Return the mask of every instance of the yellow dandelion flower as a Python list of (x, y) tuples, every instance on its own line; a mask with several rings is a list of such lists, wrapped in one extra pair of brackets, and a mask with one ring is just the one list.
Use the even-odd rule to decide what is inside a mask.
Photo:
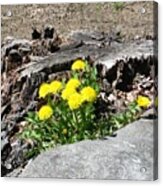
[(50, 84), (45, 83), (41, 84), (41, 85), (39, 89), (39, 98), (45, 98), (47, 94), (51, 93), (50, 92), (49, 85)]
[(74, 88), (68, 88), (70, 87), (66, 88), (62, 91), (62, 92), (61, 96), (63, 100), (68, 100), (71, 95), (77, 92), (76, 91)]
[(66, 135), (68, 132), (66, 128), (64, 130), (63, 128), (62, 134)]
[(96, 92), (92, 87), (88, 86), (86, 87), (84, 87), (81, 91), (81, 93), (83, 101), (85, 101), (92, 102), (96, 100), (97, 96)]
[(84, 70), (86, 66), (85, 62), (84, 61), (79, 59), (80, 60), (76, 60), (72, 65), (71, 69), (74, 70)]
[(62, 89), (62, 83), (59, 81), (55, 81), (57, 80), (53, 81), (52, 81), (49, 86), (50, 90), (51, 91), (49, 92), (54, 94), (58, 92)]
[(52, 116), (53, 112), (53, 110), (49, 105), (45, 105), (43, 106), (42, 106), (38, 112), (38, 115), (40, 120), (44, 120), (48, 119)]
[(68, 104), (71, 110), (73, 110), (77, 109), (81, 106), (82, 102), (82, 98), (81, 94), (80, 94), (76, 92), (77, 93), (72, 94), (69, 98), (68, 100)]
[(74, 88), (74, 89), (78, 88), (81, 84), (79, 80), (74, 78), (72, 78), (67, 82), (66, 87), (67, 88)]
[(147, 106), (148, 108), (151, 103), (150, 99), (148, 97), (142, 96), (138, 96), (137, 100), (137, 104), (141, 107), (147, 108)]

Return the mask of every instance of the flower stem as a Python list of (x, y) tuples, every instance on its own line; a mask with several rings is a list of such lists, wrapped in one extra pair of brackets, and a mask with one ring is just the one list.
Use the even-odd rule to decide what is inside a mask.
[(74, 122), (78, 125), (78, 118), (77, 120), (76, 112), (74, 111), (72, 111), (73, 117)]

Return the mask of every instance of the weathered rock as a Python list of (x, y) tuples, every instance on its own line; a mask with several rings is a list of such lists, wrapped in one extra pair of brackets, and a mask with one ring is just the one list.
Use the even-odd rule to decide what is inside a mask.
[(4, 38), (4, 41), (3, 39), (1, 46), (2, 44), (2, 49), (4, 46), (5, 45), (6, 45), (10, 43), (14, 40), (15, 40), (15, 38), (11, 36), (8, 36)]
[(11, 60), (13, 62), (20, 62), (22, 60), (22, 56), (20, 54), (18, 50), (14, 49), (10, 50), (8, 57), (8, 58), (12, 58), (8, 60)]
[(79, 58), (86, 58), (90, 55), (97, 63), (101, 63), (107, 66), (108, 69), (115, 65), (118, 60), (128, 61), (127, 59), (131, 58), (134, 59), (134, 58), (139, 59), (143, 57), (141, 56), (146, 56), (150, 57), (150, 55), (154, 55), (153, 50), (153, 41), (141, 41), (138, 43), (133, 42), (124, 44), (118, 43), (114, 43), (111, 47), (101, 48), (94, 46), (87, 45), (83, 45), (80, 47), (64, 51), (59, 51), (53, 54), (48, 57), (44, 57), (43, 59), (36, 63), (34, 63), (27, 68), (23, 71), (21, 71), (20, 79), (21, 78), (25, 76), (31, 77), (29, 76), (33, 73), (36, 73), (41, 71), (45, 71), (49, 73), (52, 72), (67, 70), (69, 69), (71, 65), (73, 60)]
[(11, 111), (11, 107), (10, 103), (6, 104), (1, 108), (1, 119), (3, 119), (3, 116), (9, 112), (10, 109)]
[(31, 49), (30, 48), (20, 47), (19, 46), (19, 51), (22, 56), (24, 56), (28, 55), (31, 51)]
[(21, 65), (22, 63), (22, 57), (18, 50), (14, 49), (10, 50), (10, 51), (8, 55), (8, 60), (6, 61), (7, 65), (6, 63), (6, 70), (5, 68), (6, 72), (7, 72), (13, 69), (15, 69)]
[(2, 58), (6, 56), (8, 56), (8, 55), (10, 51), (10, 50), (14, 49), (18, 49), (20, 47), (26, 48), (30, 48), (31, 46), (31, 42), (29, 40), (23, 39), (18, 39), (10, 38), (12, 39), (8, 39), (6, 42), (6, 43), (3, 44), (3, 46), (1, 50), (1, 54)]
[(37, 56), (48, 56), (48, 55), (57, 51), (60, 49), (59, 45), (61, 44), (61, 40), (57, 35), (56, 38), (48, 39), (50, 38), (39, 40), (34, 40), (32, 43), (32, 55)]
[[(139, 120), (118, 131), (118, 132), (116, 137), (109, 137), (104, 140), (85, 141), (81, 142), (75, 144), (62, 146), (52, 150), (45, 152), (40, 155), (32, 162), (26, 167), (20, 177), (45, 177), (64, 178), (97, 179), (116, 179), (139, 180), (152, 180), (157, 179), (157, 161), (156, 157), (157, 151), (157, 144), (154, 144), (153, 134), (157, 126), (156, 120), (142, 119)], [(155, 156), (153, 155), (155, 150)]]
[(9, 153), (11, 152), (12, 148), (8, 140), (6, 138), (2, 140), (1, 143), (1, 160), (4, 161), (5, 161)]
[(16, 141), (12, 144), (12, 148), (10, 145), (10, 156), (6, 159), (5, 154), (6, 156), (9, 154), (6, 154), (7, 150), (3, 148), (5, 150), (1, 151), (3, 152), (3, 157), (5, 157), (5, 159), (2, 158), (1, 167), (3, 169), (1, 175), (3, 176), (7, 173), (11, 172), (12, 171), (19, 166), (24, 163), (25, 163), (26, 159), (24, 156), (25, 152), (26, 154), (28, 150), (28, 144), (21, 145), (20, 142), (22, 141), (18, 140)]
[(112, 42), (117, 41), (115, 42), (120, 42), (121, 38), (120, 34), (119, 32), (115, 33), (107, 34), (108, 33), (94, 32), (89, 32), (82, 30), (84, 31), (79, 30), (81, 31), (74, 31), (71, 33), (70, 34), (70, 39), (76, 41), (82, 41), (84, 44), (89, 45), (95, 45), (99, 47), (110, 46)]

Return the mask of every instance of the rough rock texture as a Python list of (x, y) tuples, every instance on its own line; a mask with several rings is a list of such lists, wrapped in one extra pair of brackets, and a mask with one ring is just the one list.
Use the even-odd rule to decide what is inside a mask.
[[(52, 150), (45, 152), (40, 155), (32, 162), (25, 168), (20, 177), (43, 177), (66, 178), (95, 179), (116, 179), (139, 180), (150, 180), (157, 179), (157, 159), (153, 158), (157, 156), (157, 145), (154, 141), (153, 135), (156, 128), (157, 128), (157, 124), (156, 120), (150, 119), (153, 114), (147, 113), (143, 118), (133, 123), (122, 129), (118, 132), (116, 137), (108, 137), (102, 140), (89, 141), (91, 140), (80, 142), (75, 144), (62, 146)], [(153, 170), (155, 169), (155, 175)]]
[[(81, 58), (86, 58), (90, 56), (90, 57), (98, 63), (99, 63), (105, 64), (108, 68), (108, 69), (112, 67), (116, 62), (116, 61), (121, 59), (121, 60), (125, 61), (130, 58), (134, 59), (132, 58), (140, 59), (144, 57), (148, 58), (151, 54), (152, 56), (156, 53), (155, 52), (153, 47), (155, 43), (151, 40), (147, 41), (148, 40), (144, 40), (137, 42), (125, 43), (121, 43), (113, 42), (110, 46), (106, 46), (100, 47), (96, 44), (96, 40), (92, 38), (91, 42), (95, 44), (88, 45), (90, 44), (83, 44), (79, 45), (69, 48), (66, 49), (65, 45), (63, 51), (61, 47), (61, 50), (49, 56), (42, 59), (38, 62), (37, 63), (33, 62), (26, 68), (26, 66), (18, 70), (20, 73), (20, 78), (21, 78), (28, 76), (29, 78), (32, 73), (37, 73), (43, 71), (45, 71), (49, 73), (53, 71), (53, 72), (66, 70), (69, 69), (71, 64), (74, 59)], [(102, 41), (100, 41), (101, 46), (102, 45)], [(83, 42), (83, 40), (80, 41)]]

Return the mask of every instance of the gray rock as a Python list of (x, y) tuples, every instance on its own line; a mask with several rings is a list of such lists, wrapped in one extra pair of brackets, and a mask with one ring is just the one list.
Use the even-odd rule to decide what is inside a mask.
[(31, 46), (31, 42), (28, 40), (24, 39), (20, 39), (8, 38), (7, 40), (7, 37), (5, 43), (3, 43), (3, 46), (1, 50), (1, 54), (2, 58), (3, 58), (9, 54), (10, 50), (14, 49), (18, 49), (20, 47), (26, 48), (30, 48)]
[[(1, 164), (2, 168), (1, 176), (7, 176), (5, 175), (13, 171), (13, 174), (11, 176), (13, 175), (15, 171), (18, 173), (21, 167), (20, 165), (22, 165), (25, 161), (24, 153), (25, 154), (26, 154), (28, 150), (28, 144), (26, 144), (20, 145), (21, 141), (22, 140), (15, 140), (10, 146), (10, 143), (7, 144), (3, 147), (2, 152), (2, 160)], [(10, 153), (8, 152), (10, 149)], [(19, 169), (18, 167), (19, 165)]]
[[(13, 69), (15, 69), (21, 65), (22, 61), (22, 57), (18, 50), (16, 49), (11, 49), (7, 52), (8, 58), (7, 60), (3, 60), (2, 65), (1, 73), (2, 71), (2, 73), (7, 72)], [(2, 52), (3, 54), (3, 50), (2, 48)]]
[(14, 49), (12, 49), (11, 51), (10, 49), (9, 56), (8, 57), (11, 62), (17, 62), (17, 63), (22, 61), (22, 57), (18, 50)]
[(84, 44), (89, 45), (94, 45), (101, 46), (102, 42), (100, 41), (103, 41), (105, 37), (104, 38), (104, 34), (96, 32), (79, 31), (78, 31), (74, 31), (69, 35), (71, 36), (69, 36), (71, 40), (76, 41), (82, 41)]
[(1, 161), (5, 161), (9, 153), (10, 151), (11, 153), (12, 148), (7, 138), (6, 138), (2, 140), (1, 143)]
[(2, 42), (2, 48), (5, 44), (6, 45), (10, 43), (15, 40), (15, 38), (11, 36), (7, 36), (7, 38), (6, 36)]
[(31, 49), (30, 48), (20, 47), (19, 49), (19, 53), (20, 52), (22, 56), (24, 56), (30, 53), (31, 51)]
[(152, 180), (157, 179), (157, 159), (154, 159), (154, 149), (157, 156), (157, 144), (154, 148), (154, 141), (153, 136), (155, 127), (157, 127), (156, 121), (147, 119), (140, 119), (122, 129), (118, 132), (116, 137), (109, 137), (104, 140), (96, 140), (92, 141), (88, 140), (84, 141), (74, 144), (62, 146), (45, 152), (40, 155), (32, 162), (26, 167), (20, 175), (20, 177), (41, 177), (66, 178), (94, 179), (109, 179), (113, 180), (117, 179), (134, 180)]

